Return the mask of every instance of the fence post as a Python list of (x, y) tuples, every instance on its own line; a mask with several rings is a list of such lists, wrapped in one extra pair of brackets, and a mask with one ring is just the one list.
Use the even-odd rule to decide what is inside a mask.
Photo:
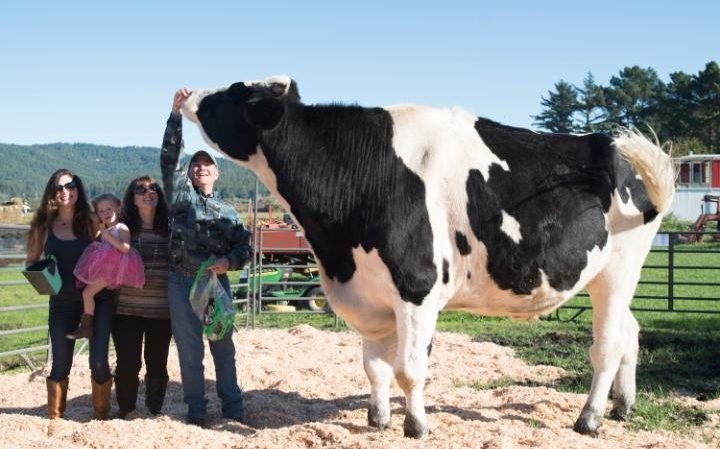
[(673, 232), (669, 232), (668, 259), (668, 311), (674, 311), (674, 254), (675, 242), (677, 237), (677, 233)]
[[(248, 283), (249, 305), (251, 316), (251, 328), (255, 330), (256, 324), (256, 308), (260, 306), (256, 304), (257, 299), (256, 285), (258, 268), (257, 268), (258, 258), (260, 254), (260, 245), (258, 233), (258, 203), (259, 181), (257, 177), (255, 177), (255, 191), (253, 205), (253, 217), (251, 225), (253, 258), (252, 257), (248, 273)], [(251, 274), (255, 274), (250, 282), (251, 277)]]

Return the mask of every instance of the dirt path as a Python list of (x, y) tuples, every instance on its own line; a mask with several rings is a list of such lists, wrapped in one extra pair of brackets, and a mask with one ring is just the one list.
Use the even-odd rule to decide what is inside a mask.
[[(147, 413), (141, 400), (132, 420), (91, 421), (89, 401), (90, 382), (86, 355), (78, 356), (71, 376), (66, 420), (45, 420), (46, 393), (44, 375), (21, 374), (0, 376), (0, 447), (5, 448), (244, 448), (482, 448), (486, 449), (527, 448), (695, 448), (720, 447), (720, 426), (716, 404), (712, 422), (696, 435), (683, 437), (665, 432), (629, 432), (622, 423), (605, 420), (597, 439), (580, 436), (570, 429), (585, 399), (584, 395), (559, 393), (550, 388), (511, 387), (480, 391), (467, 387), (471, 382), (496, 379), (506, 376), (519, 380), (549, 381), (563, 375), (560, 367), (528, 366), (514, 357), (511, 349), (488, 343), (477, 343), (462, 334), (439, 333), (435, 339), (425, 397), (432, 434), (421, 442), (402, 438), (402, 408), (404, 401), (400, 390), (394, 385), (392, 393), (392, 427), (382, 433), (366, 426), (366, 413), (369, 385), (363, 370), (360, 338), (352, 332), (323, 332), (309, 326), (300, 326), (287, 330), (243, 330), (236, 334), (239, 379), (245, 392), (247, 425), (220, 419), (211, 360), (206, 357), (206, 373), (210, 414), (213, 418), (211, 429), (201, 429), (183, 424), (184, 408), (175, 348), (171, 348), (170, 373), (171, 380), (163, 416), (155, 418)], [(112, 416), (117, 415), (117, 407), (113, 400)]]

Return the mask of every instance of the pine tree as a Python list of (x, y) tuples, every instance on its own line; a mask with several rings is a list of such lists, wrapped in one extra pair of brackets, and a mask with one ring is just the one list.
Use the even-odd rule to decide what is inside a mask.
[(594, 132), (598, 130), (601, 123), (606, 120), (607, 114), (605, 110), (605, 99), (603, 87), (595, 83), (594, 76), (589, 71), (583, 82), (583, 89), (576, 88), (580, 95), (579, 106), (578, 110), (582, 118), (582, 123), (579, 128), (585, 132)]
[(649, 126), (657, 130), (662, 126), (657, 118), (659, 102), (665, 90), (665, 86), (652, 68), (643, 69), (638, 66), (624, 68), (617, 76), (613, 76), (610, 80), (610, 87), (605, 89), (606, 104), (608, 111), (608, 120), (626, 127), (642, 127)]
[(579, 130), (574, 122), (573, 116), (579, 109), (581, 105), (578, 99), (578, 93), (575, 87), (571, 84), (563, 80), (555, 84), (555, 92), (551, 91), (548, 92), (549, 98), (542, 97), (541, 105), (546, 109), (538, 115), (533, 117), (535, 125), (552, 132), (570, 133)]
[(693, 81), (694, 92), (697, 97), (697, 127), (696, 131), (699, 138), (702, 139), (711, 150), (716, 153), (720, 153), (720, 67), (717, 62), (713, 61), (708, 63), (703, 71), (699, 72)]

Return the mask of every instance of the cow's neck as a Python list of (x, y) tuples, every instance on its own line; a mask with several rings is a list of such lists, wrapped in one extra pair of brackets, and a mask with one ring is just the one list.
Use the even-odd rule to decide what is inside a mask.
[(298, 106), (288, 109), (288, 118), (272, 130), (261, 134), (257, 154), (251, 157), (251, 165), (259, 178), (295, 216), (301, 225), (315, 227), (328, 231), (351, 224), (358, 213), (376, 220), (385, 214), (388, 198), (393, 192), (394, 173), (401, 163), (392, 148), (392, 122), (384, 110), (342, 106)]
[(270, 167), (264, 152), (262, 148), (258, 147), (256, 153), (249, 157), (248, 161), (242, 164), (251, 170), (256, 175), (259, 180), (279, 202), (281, 207), (287, 211), (290, 211), (291, 207), (287, 200), (282, 196), (278, 190), (277, 181), (275, 174)]

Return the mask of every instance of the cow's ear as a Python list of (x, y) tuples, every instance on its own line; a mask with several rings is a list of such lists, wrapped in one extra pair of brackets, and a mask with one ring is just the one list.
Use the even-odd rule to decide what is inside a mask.
[(227, 90), (226, 93), (231, 100), (236, 104), (239, 105), (245, 102), (248, 98), (251, 92), (242, 82), (232, 84)]
[(245, 108), (247, 120), (255, 127), (266, 130), (273, 128), (280, 122), (285, 112), (285, 107), (284, 103), (274, 98), (260, 98), (262, 99), (248, 101)]

